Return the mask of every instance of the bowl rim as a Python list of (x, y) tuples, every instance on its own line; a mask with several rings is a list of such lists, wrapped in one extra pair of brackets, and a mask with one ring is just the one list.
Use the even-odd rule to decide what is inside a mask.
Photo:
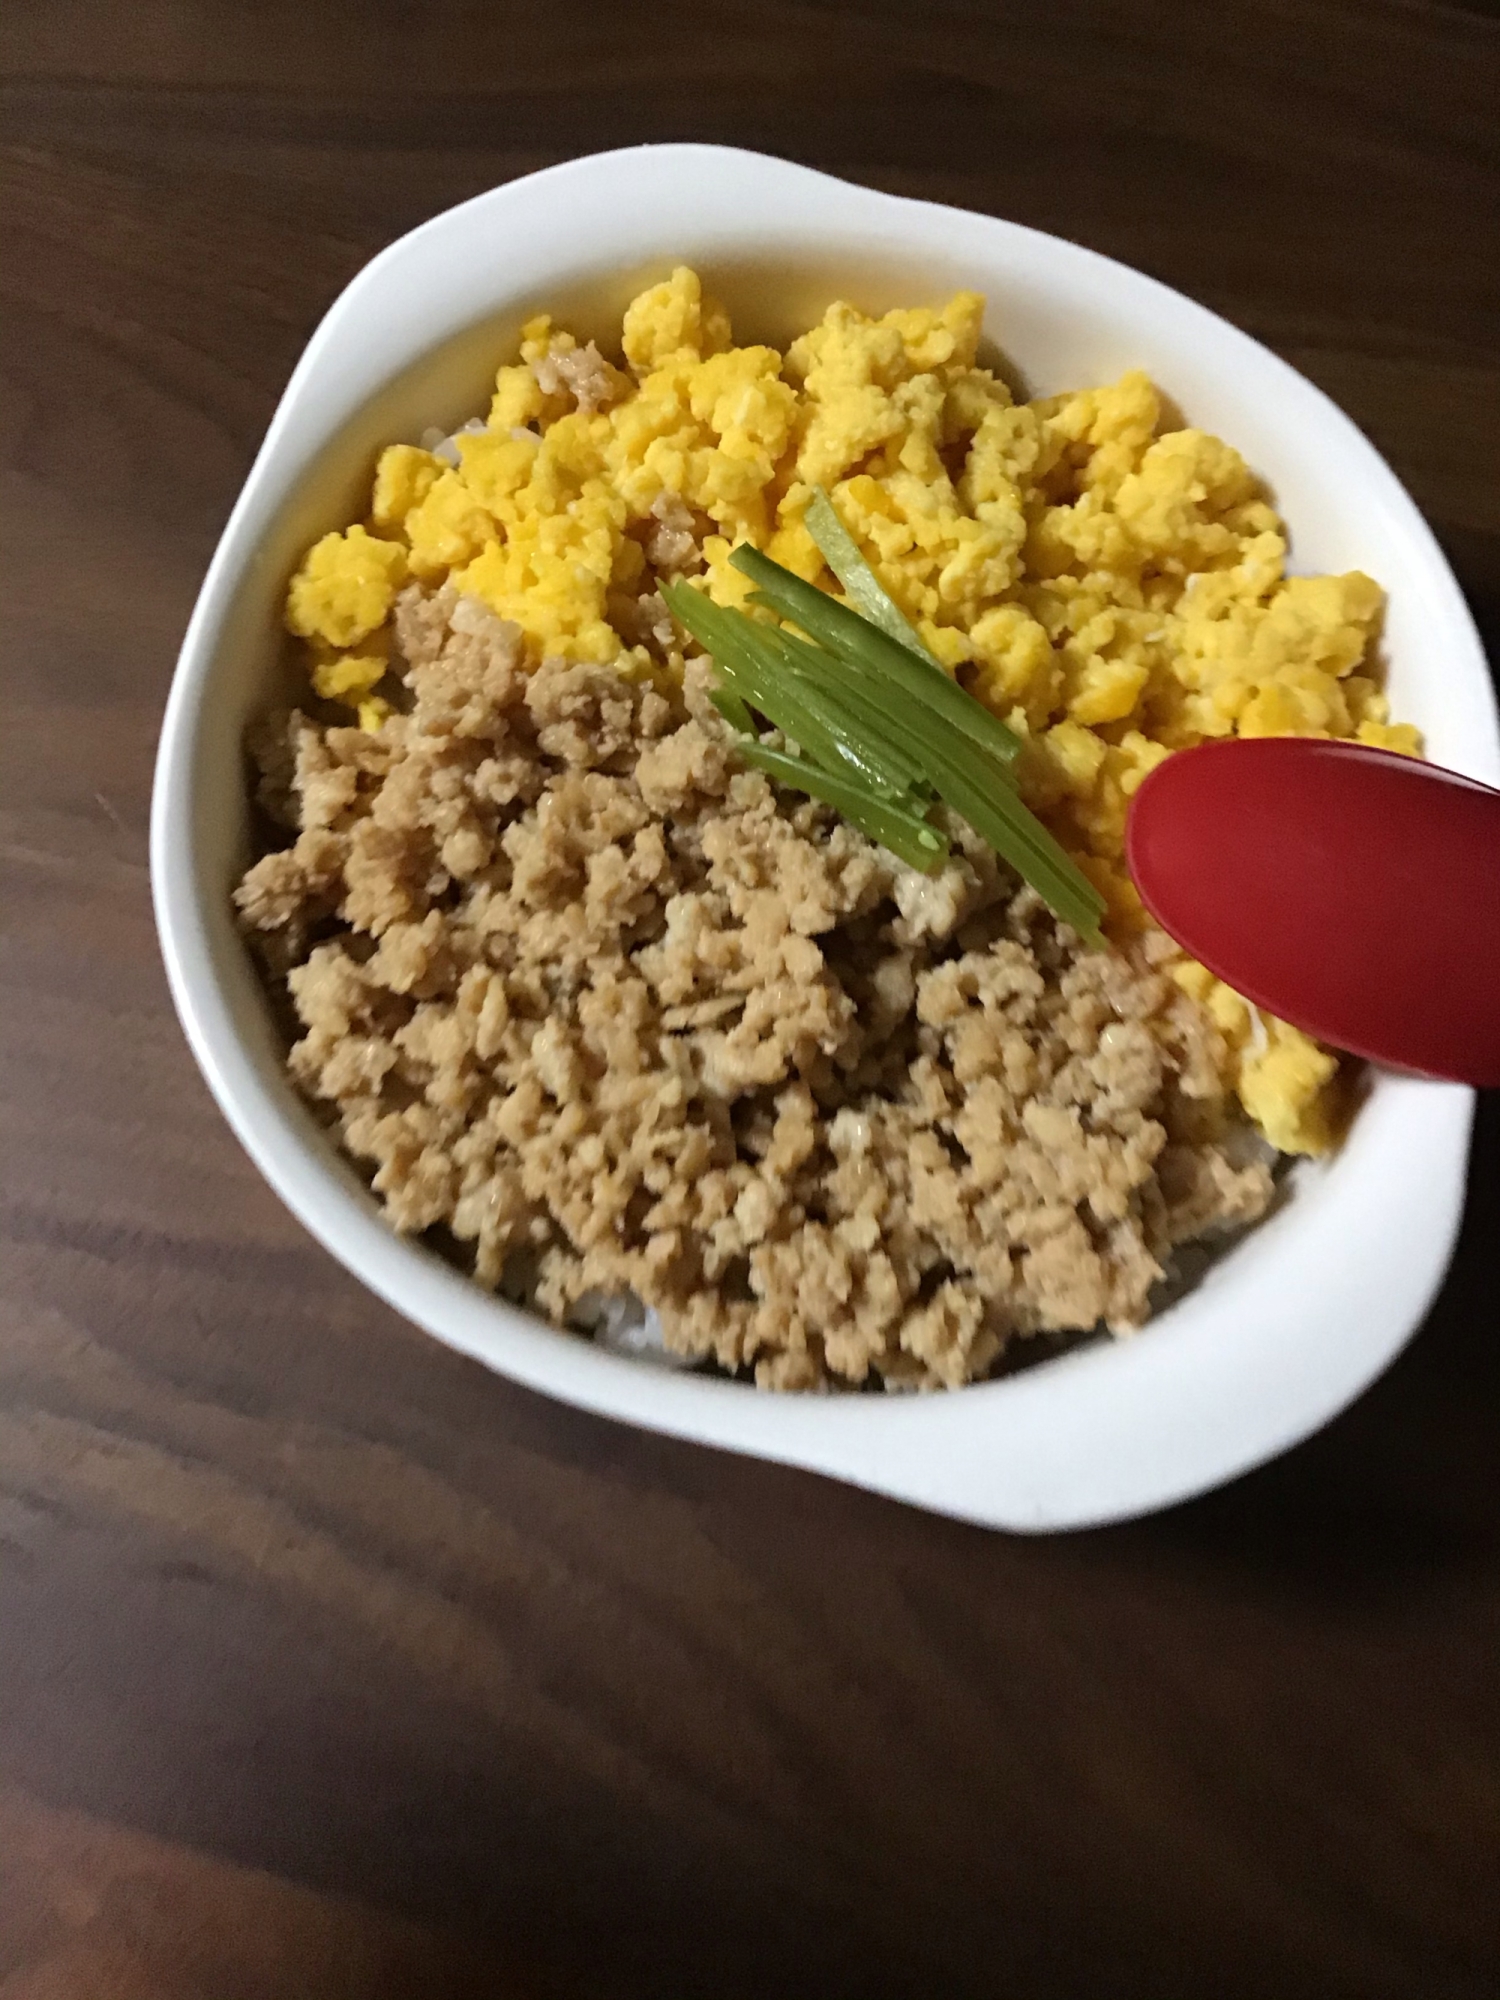
[[(386, 247), (352, 279), (323, 318), (294, 370), (212, 558), (181, 646), (161, 730), (152, 800), (150, 854), (155, 918), (172, 997), (193, 1053), (223, 1114), (265, 1178), (306, 1228), (362, 1283), (427, 1332), (526, 1386), (645, 1428), (815, 1470), (970, 1522), (1030, 1531), (1087, 1526), (1148, 1512), (1232, 1479), (1310, 1434), (1353, 1400), (1406, 1345), (1440, 1285), (1460, 1223), (1474, 1094), (1462, 1087), (1384, 1076), (1330, 1174), (1348, 1172), (1348, 1205), (1388, 1184), (1380, 1165), (1398, 1149), (1424, 1163), (1420, 1183), (1403, 1191), (1407, 1258), (1332, 1270), (1301, 1242), (1292, 1256), (1319, 1278), (1318, 1308), (1280, 1296), (1262, 1264), (1211, 1278), (1189, 1299), (1158, 1316), (1140, 1341), (1088, 1344), (1030, 1370), (944, 1396), (765, 1397), (733, 1382), (645, 1365), (560, 1333), (495, 1299), (420, 1245), (396, 1236), (284, 1079), (267, 1077), (231, 1016), (189, 838), (200, 735), (220, 639), (261, 529), (285, 501), (307, 458), (292, 442), (294, 416), (329, 441), (342, 418), (332, 409), (306, 423), (304, 406), (349, 327), (391, 283), (460, 244), (477, 223), (488, 229), (581, 197), (614, 213), (685, 177), (730, 230), (734, 201), (754, 211), (745, 239), (776, 245), (764, 212), (779, 197), (826, 231), (863, 230), (907, 250), (925, 230), (987, 231), (1032, 254), (1190, 317), (1310, 410), (1359, 461), (1437, 592), (1457, 666), (1473, 680), (1467, 766), (1472, 776), (1500, 781), (1500, 728), (1482, 649), (1461, 592), (1429, 528), (1385, 460), (1331, 399), (1250, 336), (1160, 281), (1067, 240), (989, 216), (870, 189), (772, 156), (718, 145), (672, 144), (614, 149), (542, 169), (449, 208)], [(1229, 1335), (1251, 1316), (1265, 1352), (1239, 1342), (1194, 1364), (1183, 1337), (1207, 1314)], [(1308, 1338), (1337, 1313), (1359, 1315), (1362, 1339), (1331, 1354)], [(1254, 1233), (1297, 1238), (1296, 1201)], [(1268, 1393), (1269, 1349), (1288, 1371), (1283, 1394)]]

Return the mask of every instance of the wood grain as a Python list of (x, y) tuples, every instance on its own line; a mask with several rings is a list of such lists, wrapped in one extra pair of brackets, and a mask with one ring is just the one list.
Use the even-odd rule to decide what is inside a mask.
[(261, 1186), (207, 1099), (171, 1015), (153, 943), (145, 862), (150, 757), (176, 644), (211, 547), (299, 347), (338, 287), (383, 242), (440, 207), (549, 160), (636, 138), (729, 139), (1052, 229), (1143, 266), (1232, 316), (1328, 388), (1380, 443), (1431, 515), (1492, 638), (1500, 635), (1500, 29), (1492, 8), (1299, 0), (1164, 5), (768, 0), (762, 6), (370, 0), (16, 0), (3, 16), (3, 580), (3, 1232), (0, 1236), (0, 1994), (3, 2000), (501, 1994), (1252, 1996), (1476, 2000), (1500, 1987), (1500, 1575), (1495, 1244), (1500, 1234), (1500, 1116), (1485, 1105), (1465, 1242), (1422, 1339), (1355, 1411), (1277, 1466), (1149, 1523), (1034, 1545), (962, 1529), (805, 1477), (646, 1437), (541, 1402), (416, 1335), (330, 1264)]

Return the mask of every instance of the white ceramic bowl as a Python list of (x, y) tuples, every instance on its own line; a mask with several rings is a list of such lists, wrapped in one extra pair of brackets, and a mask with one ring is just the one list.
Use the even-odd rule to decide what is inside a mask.
[(578, 330), (607, 335), (637, 286), (688, 260), (729, 304), (739, 337), (785, 340), (840, 295), (876, 310), (973, 287), (988, 294), (988, 333), (1034, 394), (1106, 380), (1143, 365), (1192, 421), (1233, 441), (1269, 480), (1291, 526), (1297, 569), (1365, 568), (1388, 588), (1390, 682), (1396, 713), (1421, 725), (1434, 760), (1500, 783), (1495, 705), (1478, 639), (1455, 581), (1414, 504), (1368, 441), (1318, 390), (1250, 338), (1165, 286), (1084, 249), (1009, 223), (869, 191), (772, 158), (710, 146), (661, 146), (593, 156), (511, 183), (436, 218), (381, 253), (341, 295), (302, 356), (217, 550), (188, 629), (166, 712), (156, 777), (151, 846), (157, 920), (172, 991), (192, 1048), (225, 1115), (266, 1178), (311, 1232), (374, 1292), (440, 1339), (537, 1390), (667, 1433), (808, 1467), (971, 1521), (1034, 1531), (1135, 1515), (1214, 1485), (1290, 1446), (1342, 1409), (1388, 1364), (1422, 1318), (1448, 1262), (1462, 1203), (1473, 1094), (1457, 1087), (1380, 1075), (1337, 1159), (1297, 1170), (1291, 1200), (1213, 1268), (1203, 1285), (1127, 1343), (1101, 1342), (996, 1383), (926, 1397), (778, 1397), (616, 1356), (509, 1309), (382, 1223), (375, 1202), (290, 1089), (267, 1005), (230, 916), (230, 890), (248, 855), (242, 733), (275, 682), (283, 583), (306, 542), (357, 514), (377, 447), (484, 410), (491, 371), (531, 311), (559, 307)]

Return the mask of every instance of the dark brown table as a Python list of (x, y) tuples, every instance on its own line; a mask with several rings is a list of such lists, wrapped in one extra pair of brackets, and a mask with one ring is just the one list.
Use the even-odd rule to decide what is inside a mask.
[(1493, 6), (1261, 0), (1163, 6), (927, 0), (515, 4), (515, 0), (17, 0), (5, 11), (3, 505), (4, 1205), (0, 1316), (0, 2000), (373, 2000), (374, 1995), (839, 1995), (1464, 2000), (1500, 1992), (1499, 1117), (1484, 1108), (1469, 1221), (1453, 1276), (1417, 1344), (1355, 1410), (1282, 1463), (1149, 1523), (1038, 1543), (971, 1531), (805, 1477), (651, 1438), (550, 1405), (438, 1347), (377, 1305), (306, 1238), (257, 1179), (206, 1096), (169, 1009), (147, 904), (146, 829), (152, 748), (177, 642), (213, 542), (301, 343), (340, 286), (381, 244), (443, 205), (567, 154), (650, 137), (729, 139), (1044, 227), (1139, 264), (1233, 317), (1322, 383), (1376, 438), (1428, 511), (1493, 639), (1500, 634), (1500, 29)]

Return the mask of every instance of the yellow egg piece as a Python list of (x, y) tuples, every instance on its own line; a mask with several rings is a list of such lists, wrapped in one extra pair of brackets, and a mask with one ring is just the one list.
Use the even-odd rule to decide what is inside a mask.
[(356, 524), (343, 533), (330, 533), (312, 546), (287, 589), (286, 624), (295, 635), (336, 648), (350, 647), (384, 623), (407, 570), (406, 552), (399, 544), (372, 536)]

